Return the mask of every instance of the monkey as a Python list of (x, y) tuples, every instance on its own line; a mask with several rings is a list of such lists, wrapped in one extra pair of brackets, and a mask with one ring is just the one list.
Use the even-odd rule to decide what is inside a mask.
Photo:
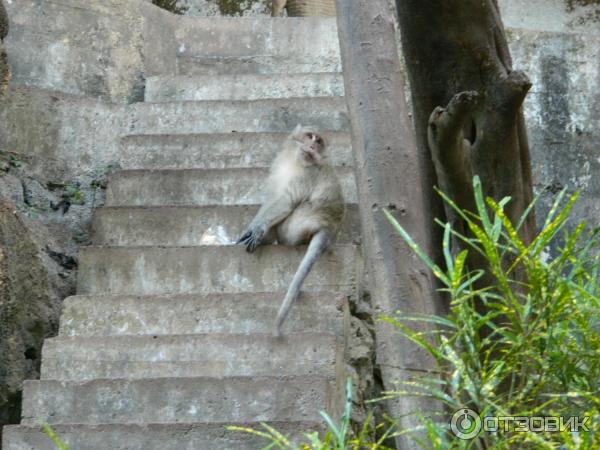
[(308, 244), (308, 248), (294, 276), (279, 310), (275, 323), (274, 336), (281, 337), (283, 323), (287, 316), (292, 305), (298, 297), (303, 283), (317, 259), (328, 247), (336, 237), (345, 213), (345, 203), (340, 182), (333, 167), (329, 164), (325, 141), (322, 136), (310, 128), (298, 125), (284, 143), (283, 148), (273, 161), (266, 184), (266, 199), (240, 239), (236, 243), (245, 245), (248, 252), (254, 252), (259, 245), (266, 245), (276, 242), (281, 245), (294, 246)]
[(272, 0), (272, 16), (275, 17), (279, 17), (283, 16), (283, 13), (286, 7), (287, 1), (288, 0)]

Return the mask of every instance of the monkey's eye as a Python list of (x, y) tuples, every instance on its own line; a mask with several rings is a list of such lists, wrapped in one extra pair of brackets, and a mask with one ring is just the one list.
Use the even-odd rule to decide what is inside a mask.
[(307, 133), (306, 137), (307, 136), (311, 141), (313, 139), (314, 135), (311, 133)]
[(316, 140), (316, 143), (320, 145), (323, 145), (323, 139), (320, 137), (319, 136)]

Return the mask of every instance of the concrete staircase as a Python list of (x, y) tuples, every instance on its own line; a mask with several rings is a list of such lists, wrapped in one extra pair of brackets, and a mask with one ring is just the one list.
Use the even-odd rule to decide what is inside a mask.
[[(227, 424), (257, 425), (261, 420), (295, 436), (306, 430), (322, 428), (319, 411), (339, 412), (344, 384), (344, 355), (347, 314), (346, 298), (354, 292), (356, 266), (360, 260), (355, 243), (359, 236), (348, 127), (341, 76), (331, 58), (315, 59), (315, 54), (335, 54), (336, 49), (323, 49), (307, 36), (330, 33), (331, 19), (213, 19), (209, 28), (195, 29), (186, 17), (186, 34), (179, 37), (178, 74), (147, 79), (146, 102), (130, 106), (129, 135), (122, 137), (122, 170), (110, 177), (105, 207), (98, 209), (93, 220), (94, 247), (81, 248), (78, 295), (65, 300), (59, 336), (45, 341), (40, 381), (25, 382), (21, 425), (5, 428), (4, 450), (51, 450), (54, 446), (38, 425), (47, 421), (72, 450), (239, 450), (263, 448), (255, 437), (224, 431)], [(350, 209), (337, 243), (317, 264), (305, 286), (305, 291), (285, 326), (286, 337), (278, 341), (270, 335), (278, 306), (305, 249), (268, 246), (251, 255), (233, 244), (260, 204), (259, 187), (269, 164), (287, 134), (297, 123), (312, 124), (325, 131), (330, 141), (331, 159), (339, 168)], [(290, 42), (290, 33), (306, 37), (289, 44), (287, 52), (265, 40), (260, 27), (282, 42)], [(302, 41), (313, 48), (301, 48)]]

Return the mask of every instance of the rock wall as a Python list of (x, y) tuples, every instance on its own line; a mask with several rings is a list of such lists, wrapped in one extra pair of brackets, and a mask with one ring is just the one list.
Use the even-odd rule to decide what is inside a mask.
[(0, 424), (19, 422), (22, 380), (39, 378), (39, 366), (43, 338), (55, 335), (58, 329), (58, 315), (62, 297), (68, 293), (70, 283), (67, 279), (72, 275), (46, 250), (53, 247), (53, 238), (45, 232), (44, 227), (20, 213), (15, 205), (5, 198), (0, 198), (0, 409)]

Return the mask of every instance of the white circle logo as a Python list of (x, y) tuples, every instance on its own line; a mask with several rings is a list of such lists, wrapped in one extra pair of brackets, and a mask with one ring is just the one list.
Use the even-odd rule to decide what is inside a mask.
[(460, 409), (454, 413), (450, 422), (452, 431), (459, 439), (467, 440), (472, 439), (478, 435), (482, 427), (482, 420), (476, 412), (470, 409)]

